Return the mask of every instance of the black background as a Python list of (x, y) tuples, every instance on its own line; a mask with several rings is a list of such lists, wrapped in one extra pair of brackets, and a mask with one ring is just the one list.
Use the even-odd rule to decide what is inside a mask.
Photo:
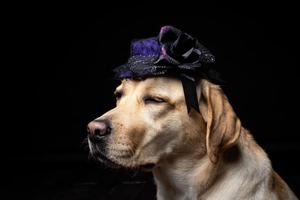
[(293, 9), (293, 5), (262, 5), (258, 3), (239, 5), (192, 5), (188, 7), (179, 5), (175, 8), (156, 6), (150, 8), (145, 5), (133, 7), (113, 8), (94, 6), (86, 8), (81, 5), (40, 5), (39, 9), (22, 9), (9, 16), (6, 41), (9, 43), (7, 52), (12, 54), (8, 67), (12, 75), (9, 82), (3, 83), (10, 99), (6, 107), (9, 111), (8, 122), (3, 128), (9, 128), (5, 131), (2, 145), (6, 158), (3, 183), (4, 189), (12, 199), (25, 196), (31, 199), (119, 199), (154, 199), (155, 191), (151, 174), (139, 172), (115, 171), (98, 165), (87, 158), (87, 151), (81, 144), (86, 134), (86, 124), (114, 106), (113, 90), (119, 83), (113, 79), (111, 69), (125, 62), (129, 54), (129, 44), (132, 39), (149, 37), (157, 35), (162, 25), (173, 25), (198, 38), (216, 57), (216, 67), (226, 82), (223, 88), (244, 126), (250, 129), (256, 140), (266, 151), (271, 159), (275, 170), (281, 175), (296, 193), (300, 193), (299, 155), (300, 151), (297, 113), (299, 102), (296, 98), (298, 92), (296, 31), (297, 23), (296, 13)]

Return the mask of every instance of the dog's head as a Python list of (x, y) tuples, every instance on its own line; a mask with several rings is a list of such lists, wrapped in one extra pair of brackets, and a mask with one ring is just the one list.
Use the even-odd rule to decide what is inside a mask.
[(183, 156), (192, 154), (198, 157), (208, 156), (212, 162), (216, 162), (219, 153), (236, 142), (239, 135), (241, 126), (239, 121), (228, 102), (221, 89), (217, 86), (205, 80), (198, 81), (197, 90), (197, 94), (200, 101), (200, 114), (193, 109), (189, 114), (187, 110), (181, 81), (177, 79), (168, 77), (156, 77), (143, 80), (134, 80), (128, 79), (122, 81), (121, 85), (117, 87), (115, 93), (117, 100), (116, 107), (88, 124), (88, 138), (91, 155), (97, 159), (106, 163), (130, 168), (135, 167), (155, 165), (159, 163), (163, 160), (175, 156)]

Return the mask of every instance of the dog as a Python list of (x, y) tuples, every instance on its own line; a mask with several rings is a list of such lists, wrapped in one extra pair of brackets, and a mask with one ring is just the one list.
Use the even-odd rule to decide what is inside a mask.
[(116, 89), (115, 93), (117, 101), (114, 108), (88, 124), (88, 139), (90, 154), (96, 159), (112, 167), (141, 168), (152, 171), (157, 187), (157, 200), (164, 200), (280, 200), (296, 200), (297, 198), (288, 186), (272, 168), (269, 158), (264, 151), (254, 140), (248, 130), (243, 127), (240, 120), (237, 116), (220, 86), (203, 79), (198, 81), (196, 89), (199, 102), (200, 113), (193, 110), (188, 114), (181, 81), (172, 77), (153, 77), (142, 80), (124, 79)]

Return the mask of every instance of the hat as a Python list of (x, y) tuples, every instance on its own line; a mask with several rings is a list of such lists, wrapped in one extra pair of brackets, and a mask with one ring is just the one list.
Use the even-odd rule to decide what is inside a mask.
[(167, 76), (171, 75), (179, 78), (182, 82), (188, 113), (193, 108), (199, 112), (199, 108), (196, 90), (196, 80), (202, 76), (208, 77), (210, 75), (207, 72), (210, 64), (215, 62), (215, 58), (208, 49), (198, 42), (198, 40), (176, 28), (171, 26), (163, 26), (160, 31), (157, 37), (153, 37), (144, 39), (134, 40), (131, 43), (131, 50), (129, 59), (126, 63), (114, 69), (117, 79), (144, 79), (149, 77), (162, 76)]

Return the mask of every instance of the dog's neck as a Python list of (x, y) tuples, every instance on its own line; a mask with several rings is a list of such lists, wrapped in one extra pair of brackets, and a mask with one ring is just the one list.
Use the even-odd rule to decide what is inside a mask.
[[(157, 200), (163, 200), (168, 199), (172, 200), (181, 199), (203, 199), (207, 200), (212, 199), (243, 199), (243, 197), (239, 196), (239, 190), (243, 190), (243, 184), (246, 184), (249, 190), (251, 183), (255, 188), (259, 181), (264, 179), (260, 174), (267, 174), (271, 173), (271, 169), (270, 162), (264, 152), (254, 141), (251, 136), (243, 129), (244, 134), (242, 134), (237, 144), (221, 156), (220, 157), (217, 163), (212, 163), (206, 155), (201, 158), (194, 153), (182, 156), (176, 156), (176, 158), (167, 159), (158, 164), (158, 166), (154, 168), (153, 172), (157, 186)], [(238, 185), (241, 187), (233, 187), (233, 185)]]
[(160, 200), (171, 199), (169, 200), (182, 199), (196, 199), (198, 193), (200, 192), (199, 189), (194, 187), (195, 186), (199, 187), (199, 183), (198, 185), (197, 182), (204, 182), (203, 186), (211, 180), (201, 180), (203, 181), (198, 180), (198, 173), (211, 173), (209, 172), (205, 172), (213, 168), (208, 167), (212, 164), (208, 161), (208, 157), (204, 157), (197, 162), (190, 156), (185, 157), (180, 157), (176, 160), (172, 160), (169, 164), (168, 160), (161, 163), (155, 168), (153, 172), (157, 187), (157, 199)]

